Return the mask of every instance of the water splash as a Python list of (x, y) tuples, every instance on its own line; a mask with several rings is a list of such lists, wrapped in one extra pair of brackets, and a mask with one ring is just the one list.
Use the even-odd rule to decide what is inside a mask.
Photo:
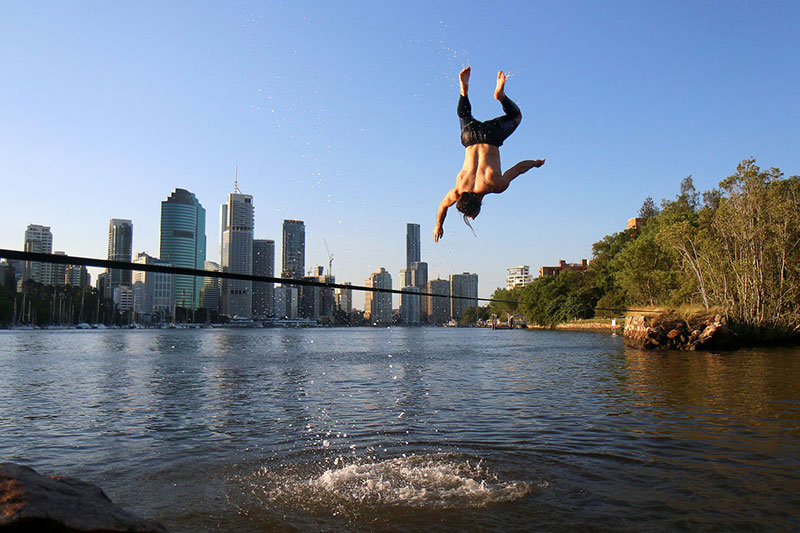
[(516, 500), (530, 492), (530, 486), (523, 482), (502, 482), (485, 468), (480, 461), (458, 460), (439, 455), (423, 455), (397, 458), (376, 463), (352, 464), (340, 468), (328, 469), (318, 478), (309, 480), (308, 485), (313, 490), (319, 490), (332, 496), (346, 500), (394, 505), (432, 508), (479, 507), (495, 502)]
[(312, 473), (298, 464), (276, 470), (264, 467), (255, 473), (250, 481), (252, 492), (265, 506), (321, 513), (358, 513), (379, 508), (407, 508), (450, 509), (483, 507), (493, 503), (517, 500), (545, 485), (535, 485), (524, 481), (502, 480), (478, 459), (458, 454), (438, 453), (400, 457), (381, 461), (339, 457)]

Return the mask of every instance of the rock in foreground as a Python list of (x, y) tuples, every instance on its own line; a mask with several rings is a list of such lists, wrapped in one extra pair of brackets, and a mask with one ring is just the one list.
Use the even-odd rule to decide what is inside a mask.
[(31, 468), (13, 463), (0, 463), (0, 531), (71, 532), (101, 531), (106, 532), (166, 532), (165, 528), (159, 524), (137, 517), (114, 504), (100, 488), (90, 483), (71, 478), (54, 476), (43, 476)]
[(731, 350), (739, 348), (741, 344), (740, 339), (727, 325), (727, 320), (719, 315), (700, 317), (687, 320), (668, 315), (658, 315), (652, 316), (636, 315), (626, 318), (623, 339), (626, 346), (643, 349), (702, 350)]

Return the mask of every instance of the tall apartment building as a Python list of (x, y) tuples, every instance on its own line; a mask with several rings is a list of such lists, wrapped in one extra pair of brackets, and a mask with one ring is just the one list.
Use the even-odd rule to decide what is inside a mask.
[[(220, 278), (214, 277), (204, 277), (203, 286), (201, 293), (201, 307), (219, 312), (220, 308)], [(205, 261), (204, 266), (204, 270), (215, 272), (219, 272), (219, 266), (217, 263), (210, 261)]]
[[(255, 239), (253, 242), (253, 275), (260, 276), (274, 277), (275, 273), (275, 245), (274, 240), (262, 239)], [(274, 315), (274, 283), (260, 282), (253, 282), (253, 297), (252, 302), (253, 312), (253, 316), (260, 317), (269, 317)]]
[[(58, 287), (64, 287), (66, 284), (66, 278), (67, 264), (53, 263), (51, 265), (51, 273), (52, 285)], [(67, 256), (66, 252), (62, 251), (56, 251), (52, 253), (54, 255)]]
[[(336, 302), (334, 289), (330, 287), (310, 286), (300, 286), (299, 289), (299, 315), (304, 318), (317, 319), (321, 317), (331, 315), (334, 311)], [(335, 277), (329, 274), (324, 274), (324, 266), (315, 266), (306, 273), (308, 274), (301, 279), (308, 281), (327, 283), (331, 284), (335, 282)]]
[[(130, 263), (132, 258), (133, 232), (133, 228), (132, 221), (128, 219), (118, 219), (114, 218), (109, 221), (108, 242), (108, 260), (113, 261), (118, 261)], [(116, 288), (122, 286), (130, 286), (132, 278), (132, 271), (128, 270), (114, 269), (108, 269), (108, 283), (106, 287), (107, 296)]]
[[(43, 253), (48, 254), (52, 253), (52, 248), (53, 236), (49, 227), (40, 225), (30, 224), (27, 228), (24, 235), (24, 249), (26, 252)], [(48, 285), (52, 285), (52, 264), (27, 261), (26, 260), (23, 273), (23, 281), (30, 279), (43, 284)]]
[(283, 220), (282, 262), (281, 277), (292, 279), (302, 279), (305, 269), (305, 229), (304, 222), (300, 220)]
[(530, 273), (530, 269), (529, 265), (525, 265), (517, 267), (509, 268), (508, 267), (506, 281), (508, 291), (516, 287), (523, 287), (532, 283), (533, 279)]
[(86, 267), (81, 265), (67, 265), (65, 272), (65, 283), (74, 287), (84, 288), (90, 286), (90, 276)]
[(123, 311), (133, 310), (133, 291), (131, 287), (132, 286), (120, 285), (113, 289), (111, 296), (118, 310)]
[(425, 292), (441, 296), (424, 296), (423, 299), (424, 312), (426, 316), (427, 324), (440, 325), (449, 321), (450, 317), (450, 281), (439, 279), (428, 281)]
[[(220, 265), (222, 272), (228, 272), (251, 275), (253, 268), (253, 249), (254, 209), (252, 196), (237, 192), (228, 194), (227, 203), (221, 206), (221, 256)], [(252, 281), (232, 280), (223, 278), (221, 285), (221, 313), (228, 316), (252, 317)]]
[(421, 322), (421, 304), (420, 289), (417, 287), (411, 286), (407, 286), (402, 289), (404, 292), (401, 296), (401, 319), (404, 324), (409, 325), (419, 325)]
[(276, 317), (280, 319), (295, 319), (298, 317), (299, 299), (299, 292), (297, 287), (282, 285), (275, 288), (274, 312)]
[[(425, 290), (428, 282), (428, 264), (421, 261), (420, 225), (413, 223), (407, 223), (406, 253), (406, 268), (400, 271), (400, 286), (403, 290), (407, 287), (416, 287), (420, 293)], [(419, 296), (410, 296), (406, 298), (405, 294), (401, 299), (401, 316), (404, 323), (418, 324), (422, 321), (424, 314)], [(403, 306), (405, 301), (414, 306), (412, 310), (404, 310)]]
[[(140, 271), (133, 271), (132, 276), (132, 286), (133, 308), (140, 322), (144, 323), (165, 322), (172, 317), (175, 303), (174, 292), (174, 283), (176, 275), (167, 273)], [(173, 266), (167, 261), (154, 258), (142, 252), (137, 254), (133, 261), (133, 263), (166, 266)]]
[[(391, 324), (392, 318), (392, 293), (388, 293), (365, 291), (365, 318), (369, 320), (372, 324), (383, 325)], [(365, 281), (365, 285), (368, 287), (391, 289), (392, 287), (391, 275), (382, 266), (379, 270), (372, 274)]]
[[(450, 314), (453, 319), (459, 320), (467, 307), (475, 307), (479, 304), (477, 300), (478, 294), (478, 275), (466, 272), (461, 274), (454, 274), (450, 275), (450, 292), (451, 296), (450, 303)], [(468, 298), (452, 298), (452, 296), (466, 297)]]
[(408, 277), (409, 285), (416, 287), (423, 291), (426, 288), (428, 280), (428, 263), (419, 261), (421, 262), (413, 262), (408, 270)]
[[(169, 262), (172, 266), (203, 270), (206, 258), (206, 212), (193, 193), (177, 187), (166, 200), (161, 202), (160, 250), (159, 255), (160, 260)], [(204, 282), (204, 278), (184, 275), (176, 275), (174, 280), (175, 304), (181, 307), (194, 309), (200, 307), (200, 295)]]
[[(348, 314), (352, 312), (352, 289), (346, 288), (335, 288), (336, 307), (340, 310), (346, 312)], [(352, 285), (348, 282), (344, 282), (343, 285)]]
[(420, 225), (415, 223), (407, 223), (407, 239), (406, 254), (407, 258), (406, 263), (406, 268), (410, 268), (412, 263), (421, 261), (420, 229)]

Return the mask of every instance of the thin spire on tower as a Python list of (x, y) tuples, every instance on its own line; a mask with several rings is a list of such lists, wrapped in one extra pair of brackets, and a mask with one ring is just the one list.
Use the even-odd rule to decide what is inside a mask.
[(235, 165), (234, 186), (234, 193), (241, 194), (241, 192), (238, 187), (238, 165)]

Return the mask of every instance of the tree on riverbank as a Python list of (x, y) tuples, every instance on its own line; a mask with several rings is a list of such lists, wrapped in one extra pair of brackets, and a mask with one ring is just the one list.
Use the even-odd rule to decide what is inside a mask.
[[(492, 302), (488, 311), (500, 317), (505, 317), (510, 314), (525, 313), (529, 323), (544, 326), (550, 326), (567, 321), (584, 318), (591, 318), (600, 296), (600, 291), (595, 287), (592, 274), (576, 271), (566, 271), (554, 277), (541, 277), (524, 287), (518, 287), (511, 290), (499, 289), (493, 294), (492, 299), (506, 300), (507, 302)], [(509, 302), (520, 302), (518, 305)]]
[(683, 274), (693, 280), (696, 291), (706, 307), (718, 306), (724, 309), (736, 327), (745, 332), (748, 337), (764, 340), (789, 333), (800, 321), (800, 177), (783, 178), (783, 173), (775, 168), (763, 171), (755, 164), (755, 160), (749, 159), (738, 165), (736, 173), (721, 182), (718, 190), (708, 196), (711, 200), (698, 215), (695, 222), (675, 226), (670, 246), (680, 255)]
[(763, 172), (751, 158), (739, 164), (735, 173), (721, 181), (718, 188), (701, 194), (695, 189), (691, 175), (682, 180), (679, 193), (674, 200), (663, 200), (659, 210), (648, 196), (639, 212), (640, 227), (608, 235), (593, 245), (593, 255), (587, 272), (563, 272), (553, 278), (537, 278), (530, 286), (508, 290), (498, 289), (492, 298), (524, 302), (516, 306), (505, 303), (492, 303), (492, 313), (523, 311), (531, 324), (546, 325), (593, 316), (595, 308), (611, 309), (600, 312), (607, 316), (618, 316), (621, 310), (644, 306), (672, 308), (692, 305), (710, 312), (720, 310), (729, 317), (732, 327), (746, 338), (758, 342), (787, 338), (800, 321), (800, 176), (785, 177), (776, 167)]

